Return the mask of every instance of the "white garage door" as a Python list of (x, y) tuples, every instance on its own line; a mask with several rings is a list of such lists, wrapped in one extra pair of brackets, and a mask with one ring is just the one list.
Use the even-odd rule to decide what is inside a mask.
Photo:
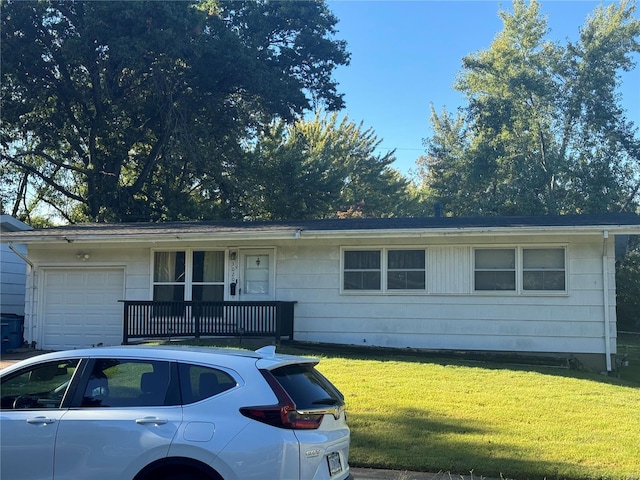
[(42, 324), (41, 348), (59, 350), (94, 346), (99, 344), (108, 345), (118, 345), (122, 343), (123, 305), (119, 300), (124, 299), (124, 268), (83, 268), (81, 269), (48, 269), (44, 271), (44, 299)]

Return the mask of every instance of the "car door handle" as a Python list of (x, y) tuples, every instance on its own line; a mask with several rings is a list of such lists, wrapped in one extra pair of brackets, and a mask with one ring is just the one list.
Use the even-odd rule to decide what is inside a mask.
[(55, 419), (50, 418), (42, 416), (37, 416), (39, 417), (30, 418), (26, 420), (28, 424), (37, 425), (47, 425), (55, 422)]
[(168, 423), (168, 419), (162, 419), (155, 417), (143, 417), (145, 418), (140, 418), (135, 420), (137, 424), (142, 425), (152, 425), (156, 426), (161, 425)]

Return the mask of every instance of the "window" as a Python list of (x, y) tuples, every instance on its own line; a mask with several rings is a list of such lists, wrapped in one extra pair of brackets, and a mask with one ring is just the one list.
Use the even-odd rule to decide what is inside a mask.
[(474, 285), (476, 291), (516, 291), (516, 251), (513, 247), (507, 249), (475, 249), (475, 256)]
[[(202, 301), (224, 301), (225, 257), (224, 251), (178, 251), (176, 252), (154, 252), (153, 291), (153, 301), (158, 302), (181, 302), (185, 300)], [(167, 307), (173, 309), (181, 309), (180, 304)], [(177, 314), (181, 312), (172, 312)]]
[(222, 301), (224, 298), (224, 251), (194, 251), (193, 256), (192, 295), (192, 299), (196, 301)]
[(534, 248), (522, 247), (520, 248), (498, 248), (494, 249), (482, 248), (475, 250), (475, 258), (474, 281), (475, 291), (561, 292), (566, 291), (565, 247)]
[(35, 366), (4, 379), (1, 388), (1, 409), (43, 409), (60, 408), (77, 366), (79, 360), (74, 359), (46, 363)]
[(187, 404), (194, 403), (219, 394), (236, 386), (238, 382), (229, 374), (220, 370), (197, 365), (183, 364), (179, 364), (179, 370), (182, 394), (183, 396), (183, 404)]
[(389, 250), (387, 253), (387, 288), (390, 290), (425, 290), (425, 267), (426, 263), (424, 250)]
[(154, 257), (154, 284), (153, 297), (154, 301), (184, 301), (185, 269), (186, 265), (185, 258), (185, 252), (155, 252)]
[(344, 282), (343, 284), (344, 290), (381, 290), (381, 254), (380, 250), (354, 250), (352, 251), (344, 251)]
[(90, 376), (83, 390), (82, 407), (122, 407), (145, 406), (167, 406), (180, 404), (180, 394), (177, 379), (177, 365), (169, 362), (146, 360), (112, 359), (97, 359), (94, 363)]
[(375, 291), (398, 292), (405, 291), (426, 290), (426, 249), (376, 249), (374, 250), (344, 250), (343, 255), (343, 291)]
[(563, 291), (566, 289), (565, 284), (565, 253), (564, 248), (526, 248), (522, 250), (523, 260), (523, 290), (552, 291)]

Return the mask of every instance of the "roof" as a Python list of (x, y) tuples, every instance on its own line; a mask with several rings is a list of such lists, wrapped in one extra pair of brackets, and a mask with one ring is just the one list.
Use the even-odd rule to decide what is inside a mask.
[(4, 233), (5, 232), (10, 232), (27, 230), (31, 230), (33, 228), (28, 225), (24, 223), (9, 215), (3, 214), (0, 217), (0, 231)]
[(437, 235), (498, 233), (498, 232), (515, 234), (550, 233), (594, 234), (606, 231), (615, 234), (640, 234), (640, 215), (629, 213), (607, 213), (605, 214), (501, 217), (497, 216), (469, 217), (360, 218), (275, 221), (202, 221), (151, 223), (123, 223), (109, 224), (93, 223), (54, 227), (18, 232), (10, 232), (2, 235), (2, 242), (40, 243), (44, 242), (121, 241), (164, 241), (209, 239), (213, 237), (235, 239), (293, 239), (327, 237), (343, 237)]

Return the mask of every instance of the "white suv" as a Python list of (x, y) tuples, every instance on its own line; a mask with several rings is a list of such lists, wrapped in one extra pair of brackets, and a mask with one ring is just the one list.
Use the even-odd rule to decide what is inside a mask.
[(1, 371), (1, 419), (0, 477), (4, 479), (107, 480), (204, 480), (261, 479), (345, 480), (351, 478), (348, 463), (350, 433), (346, 420), (343, 395), (315, 367), (317, 360), (274, 353), (276, 347), (265, 347), (256, 351), (170, 346), (123, 346), (50, 353), (22, 361)]

